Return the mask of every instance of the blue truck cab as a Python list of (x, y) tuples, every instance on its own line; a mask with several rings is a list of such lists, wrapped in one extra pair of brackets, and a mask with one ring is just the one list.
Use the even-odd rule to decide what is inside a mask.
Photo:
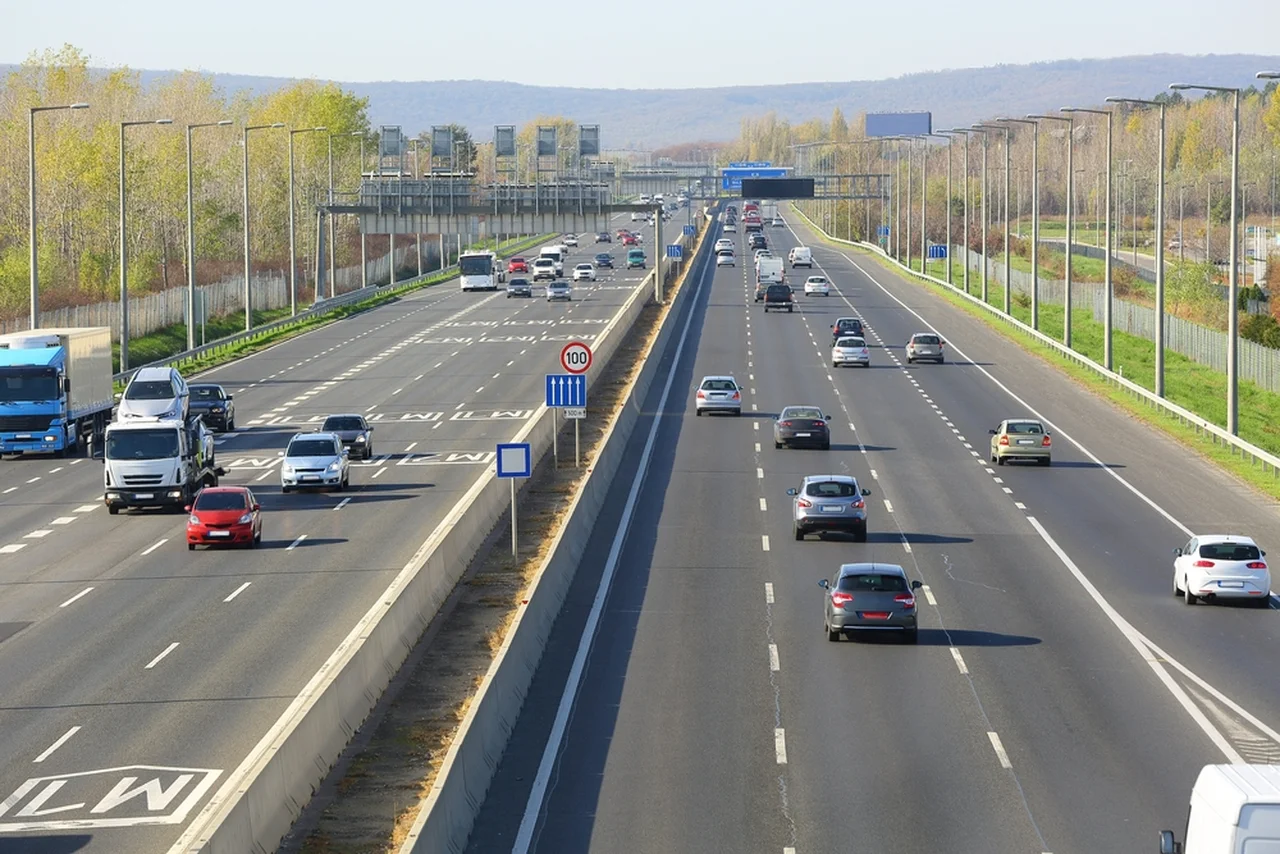
[(95, 434), (101, 435), (110, 419), (113, 403), (113, 368), (110, 329), (102, 327), (33, 330), (0, 336), (0, 454), (53, 453), (60, 456), (89, 444)]

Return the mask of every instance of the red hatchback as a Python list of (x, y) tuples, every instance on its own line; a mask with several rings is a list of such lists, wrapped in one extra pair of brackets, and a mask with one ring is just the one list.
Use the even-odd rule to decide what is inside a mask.
[(194, 550), (197, 545), (236, 544), (251, 547), (258, 545), (262, 537), (261, 507), (254, 495), (246, 486), (205, 487), (196, 494), (193, 503), (185, 508), (189, 515), (187, 529), (187, 542), (189, 550)]
[(622, 242), (623, 246), (633, 246), (637, 245), (637, 241), (634, 235), (629, 234), (623, 237)]
[(509, 260), (507, 270), (508, 273), (529, 273), (528, 262), (522, 257), (514, 257)]

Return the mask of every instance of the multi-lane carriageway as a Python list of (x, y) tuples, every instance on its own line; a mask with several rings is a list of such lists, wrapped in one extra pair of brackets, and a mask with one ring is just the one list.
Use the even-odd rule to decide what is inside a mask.
[[(801, 226), (767, 230), (775, 255), (803, 240), (837, 289), (830, 298), (798, 296), (797, 312), (765, 315), (751, 297), (750, 268), (710, 268), (677, 321), (669, 394), (657, 382), (614, 486), (471, 838), (470, 852), (670, 852), (1080, 854), (1153, 850), (1156, 829), (1183, 826), (1190, 788), (1202, 764), (1226, 761), (1280, 761), (1280, 686), (1275, 664), (1280, 614), (1272, 610), (1184, 604), (1171, 595), (1171, 551), (1196, 530), (1252, 533), (1276, 554), (1277, 508), (1168, 439), (1094, 398), (972, 317), (866, 258), (823, 245)], [(844, 561), (898, 562), (923, 583), (919, 646), (872, 640), (826, 642), (819, 581)], [(872, 490), (869, 542), (834, 537), (793, 540), (787, 491), (806, 473), (852, 473)], [(1054, 431), (1054, 467), (992, 466), (986, 461), (990, 428), (1005, 416), (1042, 416)], [(834, 416), (830, 452), (773, 449), (770, 416), (786, 404), (818, 404)], [(831, 322), (848, 313), (862, 315), (871, 333), (873, 368), (834, 370), (828, 360)], [(746, 388), (743, 417), (694, 417), (692, 394), (702, 375), (734, 373)], [(911, 332), (939, 329), (950, 346), (946, 365), (906, 365), (902, 349)]]
[[(235, 769), (458, 499), (492, 462), (496, 443), (509, 441), (544, 399), (543, 374), (561, 372), (557, 359), (564, 341), (594, 339), (648, 271), (602, 270), (599, 282), (576, 284), (572, 303), (516, 299), (502, 293), (460, 293), (455, 282), (429, 289), (315, 331), (204, 375), (235, 394), (238, 431), (219, 437), (218, 457), (230, 483), (251, 486), (265, 507), (264, 545), (257, 550), (187, 552), (183, 515), (136, 512), (112, 517), (102, 508), (102, 467), (95, 460), (6, 459), (0, 473), (0, 852), (79, 851), (165, 851), (219, 782)], [(349, 492), (280, 495), (278, 455), (294, 432), (311, 429), (330, 412), (361, 412), (375, 424), (375, 459), (354, 464)], [(597, 247), (588, 233), (566, 267), (606, 250), (622, 259), (618, 243)], [(646, 254), (655, 255), (651, 228), (644, 233)]]

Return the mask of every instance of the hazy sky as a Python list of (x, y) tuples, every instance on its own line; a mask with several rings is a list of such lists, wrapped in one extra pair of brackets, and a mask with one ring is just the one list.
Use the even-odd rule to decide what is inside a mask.
[(0, 62), (19, 62), (35, 51), (70, 43), (89, 53), (96, 65), (154, 69), (186, 69), (286, 77), (314, 77), (344, 81), (482, 79), (534, 84), (634, 89), (876, 79), (921, 71), (1059, 59), (1159, 53), (1276, 53), (1280, 48), (1280, 4), (1271, 0), (1097, 0), (981, 0), (972, 4), (946, 0), (818, 0), (764, 3), (759, 0), (660, 0), (592, 4), (491, 0), (408, 4), (327, 0), (217, 0), (199, 3), (176, 0), (55, 0), (0, 0)]

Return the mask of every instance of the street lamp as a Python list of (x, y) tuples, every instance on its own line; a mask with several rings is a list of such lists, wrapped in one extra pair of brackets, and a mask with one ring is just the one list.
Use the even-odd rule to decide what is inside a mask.
[(309, 127), (311, 128), (292, 129), (288, 130), (288, 154), (289, 244), (290, 266), (289, 271), (290, 301), (291, 315), (296, 317), (297, 311), (296, 255), (295, 246), (296, 235), (295, 220), (295, 184), (294, 153), (294, 138), (297, 134), (320, 132), (327, 132), (327, 127)]
[(982, 262), (981, 295), (983, 304), (988, 302), (988, 272), (989, 262), (986, 254), (988, 250), (988, 183), (987, 172), (988, 132), (980, 127), (974, 126), (970, 131), (982, 134), (983, 141), (982, 154), (982, 185), (981, 208), (982, 230)]
[(29, 266), (30, 288), (30, 329), (39, 329), (38, 272), (36, 181), (36, 167), (34, 122), (36, 113), (59, 110), (72, 110), (87, 109), (89, 104), (81, 102), (64, 105), (39, 106), (29, 107), (28, 139), (29, 149), (29, 212)]
[(243, 212), (244, 276), (245, 332), (252, 330), (252, 310), (250, 273), (251, 257), (250, 233), (249, 182), (249, 133), (256, 130), (285, 128), (284, 122), (277, 122), (272, 124), (258, 125), (246, 125), (242, 130), (243, 158)]
[(946, 276), (946, 281), (949, 285), (953, 285), (953, 273), (951, 253), (952, 247), (952, 162), (953, 158), (952, 145), (956, 131), (950, 130), (944, 130), (929, 134), (930, 136), (944, 138), (948, 140), (947, 163), (946, 209), (947, 216), (946, 225), (946, 252), (945, 256)]
[[(1104, 367), (1111, 371), (1113, 364), (1113, 280), (1112, 259), (1113, 253), (1111, 220), (1112, 204), (1113, 140), (1113, 126), (1114, 116), (1112, 111), (1081, 108), (1063, 108), (1064, 113), (1085, 113), (1105, 116), (1107, 120), (1106, 155), (1105, 211), (1106, 249), (1104, 261)], [(1163, 390), (1163, 272), (1157, 272), (1156, 365), (1156, 388)], [(1160, 153), (1163, 163), (1163, 106), (1162, 108)], [(1108, 102), (1127, 102), (1129, 99), (1107, 98)]]
[[(1238, 435), (1239, 420), (1238, 409), (1238, 329), (1239, 321), (1237, 307), (1239, 281), (1237, 265), (1238, 242), (1237, 237), (1240, 143), (1240, 88), (1178, 83), (1169, 85), (1172, 90), (1199, 90), (1231, 93), (1233, 98), (1230, 225), (1228, 296), (1227, 421), (1227, 429), (1233, 435)], [(1262, 72), (1257, 75), (1259, 79), (1272, 79), (1273, 72)]]
[[(422, 141), (420, 137), (414, 137), (409, 140), (411, 148), (414, 178), (415, 183), (421, 179), (421, 174), (419, 168), (419, 146)], [(422, 236), (420, 230), (415, 235), (415, 248), (417, 259), (417, 275), (419, 279), (423, 276), (422, 257)], [(416, 215), (413, 220), (417, 221)]]
[(120, 121), (119, 126), (119, 219), (120, 243), (120, 372), (128, 371), (128, 352), (129, 328), (127, 278), (126, 184), (125, 129), (129, 127), (148, 125), (172, 125), (172, 119), (162, 119), (135, 121)]
[(1068, 153), (1067, 174), (1067, 186), (1065, 262), (1063, 341), (1065, 347), (1071, 348), (1072, 295), (1071, 291), (1072, 277), (1072, 262), (1073, 248), (1071, 240), (1074, 199), (1073, 201), (1074, 167), (1073, 153), (1074, 147), (1074, 117), (1069, 113), (1066, 117), (1049, 115), (1028, 115), (1027, 118), (1045, 121), (1062, 121), (1068, 123), (1067, 142)]
[(1039, 220), (1039, 204), (1040, 196), (1038, 182), (1038, 138), (1039, 124), (1036, 120), (1005, 117), (996, 120), (1000, 122), (1028, 125), (1033, 128), (1032, 147), (1032, 235), (1031, 258), (1032, 276), (1031, 291), (1031, 327), (1038, 331), (1039, 301), (1038, 272)]
[(954, 128), (946, 132), (964, 134), (963, 166), (964, 176), (964, 221), (963, 236), (964, 244), (962, 281), (965, 293), (969, 294), (969, 272), (970, 234), (970, 212), (969, 205), (970, 191), (969, 168), (969, 138), (970, 130), (966, 128)]
[(221, 120), (214, 122), (186, 124), (186, 167), (187, 237), (187, 275), (188, 283), (187, 306), (187, 350), (195, 349), (195, 304), (196, 284), (195, 261), (194, 210), (192, 141), (192, 131), (197, 128), (230, 126), (233, 122), (230, 120)]
[(1010, 128), (1006, 125), (985, 125), (978, 125), (987, 130), (1003, 131), (1004, 135), (1005, 167), (1004, 174), (1004, 197), (1003, 208), (1004, 230), (1004, 253), (1005, 257), (1004, 276), (1004, 311), (1006, 315), (1011, 315), (1011, 270), (1009, 205), (1010, 171), (1011, 165), (1009, 144), (1010, 140)]
[[(331, 207), (334, 203), (335, 184), (334, 180), (333, 137), (364, 136), (362, 130), (353, 132), (329, 133), (327, 139), (328, 202)], [(329, 294), (331, 298), (336, 296), (336, 242), (334, 216), (331, 211), (328, 218), (329, 246)], [(320, 301), (320, 295), (317, 291), (316, 300)]]

